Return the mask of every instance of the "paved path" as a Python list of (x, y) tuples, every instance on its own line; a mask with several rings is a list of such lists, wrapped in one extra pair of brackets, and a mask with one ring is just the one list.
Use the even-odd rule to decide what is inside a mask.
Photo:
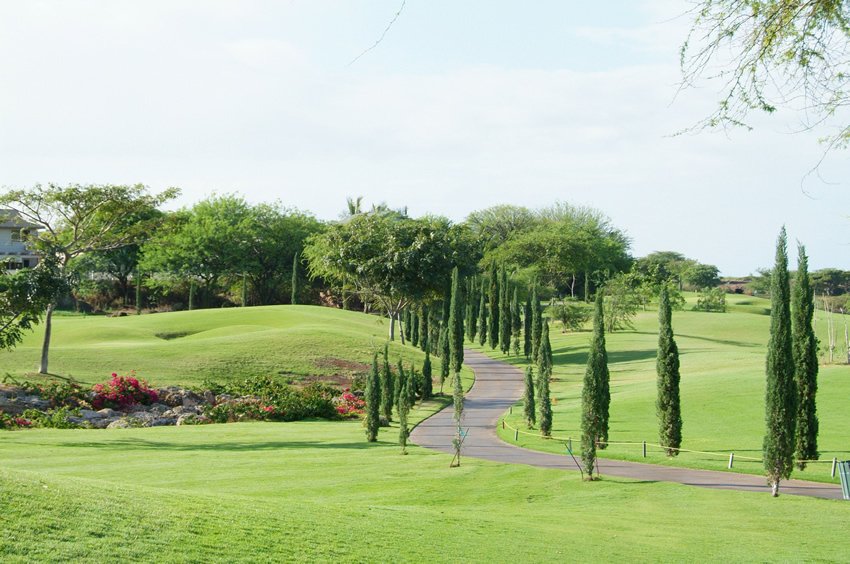
[[(465, 362), (476, 374), (475, 384), (465, 398), (463, 427), (469, 429), (461, 455), (495, 461), (578, 471), (571, 457), (520, 448), (502, 441), (495, 432), (500, 417), (523, 394), (523, 374), (519, 369), (471, 350), (465, 350)], [(600, 459), (601, 474), (645, 481), (665, 481), (710, 488), (769, 493), (764, 477), (728, 472), (689, 469), (604, 459)], [(452, 440), (455, 428), (452, 418), (453, 409), (444, 409), (416, 427), (411, 436), (412, 443), (453, 454)], [(781, 482), (780, 493), (841, 500), (841, 489), (836, 485), (794, 480)]]

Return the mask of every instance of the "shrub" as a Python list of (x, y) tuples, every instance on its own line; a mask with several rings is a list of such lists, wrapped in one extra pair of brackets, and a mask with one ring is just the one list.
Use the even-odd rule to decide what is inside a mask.
[(564, 302), (551, 307), (549, 313), (562, 324), (562, 332), (566, 333), (568, 330), (573, 331), (580, 331), (586, 322), (590, 320), (591, 314), (590, 307), (576, 302)]
[(726, 312), (726, 304), (725, 293), (722, 288), (707, 288), (701, 291), (696, 304), (693, 309), (694, 311), (719, 312)]
[(283, 413), (274, 406), (266, 405), (262, 400), (254, 398), (238, 398), (220, 403), (214, 406), (207, 407), (204, 412), (207, 417), (212, 421), (216, 423), (222, 423), (243, 421), (250, 420), (271, 420), (284, 415)]
[(51, 407), (55, 408), (64, 407), (88, 407), (88, 395), (81, 385), (72, 379), (68, 381), (54, 381), (43, 384), (25, 384), (21, 387), (28, 393), (36, 395), (50, 402)]
[(11, 415), (0, 411), (0, 428), (5, 429), (15, 429), (28, 428), (32, 426), (32, 422), (25, 417)]
[(225, 403), (250, 404), (250, 400), (255, 400), (264, 407), (269, 407), (273, 409), (260, 413), (249, 405), (236, 405), (232, 407), (218, 407), (223, 404), (208, 408), (205, 412), (213, 421), (243, 420), (247, 419), (264, 420), (292, 421), (315, 417), (329, 419), (335, 419), (340, 415), (337, 409), (338, 399), (343, 393), (337, 388), (321, 383), (313, 383), (301, 389), (289, 385), (269, 377), (256, 377), (226, 384), (221, 387), (228, 395), (241, 396), (238, 400), (229, 400)]
[(114, 372), (110, 381), (103, 384), (95, 384), (92, 389), (95, 394), (91, 402), (94, 409), (110, 408), (117, 409), (125, 409), (136, 404), (149, 405), (158, 401), (158, 395), (156, 391), (150, 388), (144, 380), (140, 381), (132, 375), (128, 377), (119, 376)]
[(338, 414), (343, 417), (354, 417), (363, 414), (365, 409), (365, 401), (351, 393), (350, 389), (346, 389), (340, 396), (334, 399), (334, 403)]
[(75, 416), (80, 417), (79, 409), (65, 407), (60, 408), (44, 412), (33, 409), (26, 410), (22, 415), (31, 422), (34, 427), (64, 429), (80, 428), (84, 426), (71, 422), (68, 417)]

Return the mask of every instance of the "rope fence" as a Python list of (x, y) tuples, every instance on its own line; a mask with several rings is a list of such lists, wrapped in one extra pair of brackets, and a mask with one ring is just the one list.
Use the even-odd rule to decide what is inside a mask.
[[(673, 450), (679, 453), (687, 453), (726, 458), (727, 454), (723, 453), (711, 452), (669, 447), (644, 441), (636, 442), (606, 441), (598, 444), (629, 446), (641, 446), (643, 458), (647, 458), (647, 448), (650, 447), (662, 450)], [(542, 439), (562, 442), (571, 453), (572, 449), (572, 438), (555, 436), (544, 437), (538, 433), (521, 430), (510, 425), (502, 417), (501, 424), (503, 429), (514, 431), (514, 442), (518, 442), (520, 434)], [(762, 463), (764, 459), (739, 455), (731, 451), (728, 456), (727, 469), (733, 469), (735, 460)], [(837, 463), (837, 457), (830, 460), (794, 460), (795, 464), (803, 463), (808, 464), (831, 464), (831, 477), (835, 479)]]

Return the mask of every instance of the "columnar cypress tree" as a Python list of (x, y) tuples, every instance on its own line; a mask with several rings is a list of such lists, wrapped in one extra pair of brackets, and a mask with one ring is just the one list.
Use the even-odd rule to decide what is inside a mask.
[(450, 339), (448, 335), (448, 327), (443, 330), (444, 337), (441, 337), (442, 348), (441, 353), (440, 389), (440, 393), (442, 394), (445, 381), (450, 376), (451, 362), (450, 354), (451, 350)]
[(795, 428), (797, 407), (791, 332), (789, 276), (787, 266), (786, 234), (783, 226), (777, 242), (775, 265), (771, 277), (771, 323), (766, 366), (766, 432), (763, 444), (763, 459), (768, 482), (771, 486), (773, 496), (777, 496), (780, 480), (789, 478), (792, 470), (795, 445)]
[(380, 423), (380, 418), (379, 414), (381, 393), (378, 369), (377, 353), (374, 353), (373, 358), (372, 368), (367, 379), (367, 383), (365, 395), (366, 407), (366, 431), (367, 441), (372, 442), (377, 441), (378, 432)]
[(401, 452), (403, 455), (407, 455), (406, 447), (409, 434), (408, 423), (408, 415), (411, 405), (409, 398), (409, 390), (407, 389), (409, 385), (409, 380), (405, 382), (400, 394), (399, 415), (399, 442), (402, 449)]
[(499, 342), (500, 322), (499, 324), (500, 306), (500, 301), (499, 274), (495, 262), (493, 262), (490, 271), (489, 306), (489, 313), (490, 317), (488, 325), (488, 333), (489, 345), (491, 349), (495, 349)]
[(511, 310), (512, 328), (513, 341), (512, 348), (512, 354), (515, 356), (519, 356), (520, 342), (520, 333), (522, 328), (521, 311), (520, 312), (522, 306), (519, 302), (518, 297), (518, 288), (514, 287), (510, 310)]
[[(465, 334), (468, 339), (472, 340), (473, 331), (472, 327), (473, 305), (473, 299), (465, 300), (465, 317), (464, 321), (465, 327)], [(465, 295), (471, 297), (475, 295), (474, 290), (474, 278), (472, 276), (466, 280), (465, 287), (466, 288)]]
[(420, 335), (420, 325), (419, 316), (417, 310), (414, 308), (411, 312), (412, 322), (411, 320), (412, 330), (410, 340), (413, 347), (418, 347), (419, 343)]
[[(804, 246), (798, 244), (798, 266), (796, 283), (793, 293), (792, 321), (793, 333), (793, 351), (798, 399), (798, 406), (796, 418), (796, 459), (801, 460), (814, 460), (818, 458), (817, 438), (819, 425), (816, 410), (817, 377), (818, 373), (817, 343), (812, 324), (814, 309), (814, 298), (808, 271), (808, 261)], [(806, 463), (797, 463), (801, 470), (805, 468)]]
[(392, 422), (392, 410), (395, 399), (393, 376), (389, 363), (388, 356), (388, 344), (385, 344), (383, 355), (383, 363), (380, 375), (381, 401), (381, 412), (383, 416), (388, 422)]
[(413, 324), (412, 314), (410, 308), (406, 308), (403, 313), (403, 320), (404, 324), (403, 327), (404, 337), (409, 340), (412, 333), (412, 328)]
[(412, 362), (407, 373), (407, 388), (408, 406), (411, 407), (415, 404), (420, 387), (420, 381), (419, 377)]
[(478, 322), (478, 333), (479, 343), (482, 347), (487, 341), (488, 321), (487, 298), (484, 284), (482, 283), (481, 288), (481, 292), (479, 305)]
[[(605, 359), (604, 369), (600, 374), (600, 411), (601, 419), (599, 441), (598, 449), (603, 450), (608, 447), (609, 429), (610, 389), (610, 374), (607, 364), (607, 353), (603, 327), (601, 335), (601, 344)], [(600, 292), (597, 299), (599, 308), (604, 308), (604, 294)], [(600, 320), (605, 318), (600, 314)]]
[(399, 359), (397, 365), (398, 376), (395, 388), (395, 405), (397, 412), (400, 408), (402, 395), (402, 391), (408, 389), (408, 376), (405, 372), (401, 358)]
[(524, 402), (524, 418), (529, 429), (533, 427), (536, 422), (535, 391), (533, 368), (527, 365), (525, 373)]
[(474, 277), (471, 286), (471, 291), (468, 295), (468, 300), (472, 308), (471, 312), (472, 312), (471, 322), (469, 327), (470, 341), (474, 343), (478, 332), (478, 328), (480, 307), (480, 302), (478, 294), (480, 281), (478, 277)]
[(423, 305), (420, 312), (419, 322), (420, 346), (422, 350), (427, 352), (429, 349), (429, 309), (427, 306)]
[(552, 415), (549, 383), (552, 372), (552, 358), (551, 347), (549, 339), (549, 333), (548, 322), (544, 321), (541, 336), (541, 345), (538, 357), (537, 369), (538, 377), (538, 402), (540, 428), (542, 436), (550, 436), (552, 425)]
[(663, 286), (660, 293), (659, 314), (659, 333), (656, 368), (657, 376), (658, 395), (656, 404), (659, 423), (659, 438), (661, 445), (666, 446), (667, 456), (674, 456), (678, 454), (682, 438), (682, 420), (681, 416), (679, 384), (680, 380), (678, 347), (674, 339), (671, 323), (671, 306), (667, 287)]
[(423, 382), (422, 393), (422, 399), (426, 400), (431, 398), (433, 394), (433, 390), (432, 369), (430, 357), (430, 351), (426, 351), (425, 358), (422, 369)]
[(538, 358), (538, 353), (540, 346), (540, 341), (542, 330), (542, 310), (540, 304), (536, 286), (532, 290), (531, 306), (532, 310), (532, 324), (531, 328), (532, 336), (532, 359), (535, 364)]
[(298, 302), (298, 294), (299, 290), (298, 283), (298, 270), (300, 255), (296, 252), (293, 259), (292, 271), (291, 290), (291, 304), (296, 305)]
[(523, 352), (527, 360), (530, 356), (532, 351), (532, 327), (531, 298), (527, 297), (523, 310), (523, 331), (524, 343)]
[(432, 353), (438, 356), (442, 355), (442, 348), (441, 350), (442, 343), (440, 339), (442, 331), (439, 313), (441, 307), (434, 306), (430, 309), (429, 334), (429, 342)]
[(506, 268), (503, 264), (501, 269), (500, 280), (500, 311), (499, 318), (500, 322), (499, 337), (500, 350), (507, 355), (510, 351), (512, 320), (510, 304), (511, 295)]
[(452, 370), (458, 379), (464, 357), (464, 336), (463, 313), (463, 291), (462, 280), (457, 267), (454, 267), (452, 274), (452, 289), (450, 311), (448, 325), (450, 350), (451, 366)]
[(604, 383), (608, 378), (607, 355), (605, 344), (605, 332), (602, 303), (602, 293), (597, 293), (593, 323), (593, 332), (583, 384), (582, 395), (582, 450), (581, 455), (589, 479), (593, 479), (593, 472), (596, 466), (596, 451), (598, 443), (602, 440), (603, 414), (604, 395)]

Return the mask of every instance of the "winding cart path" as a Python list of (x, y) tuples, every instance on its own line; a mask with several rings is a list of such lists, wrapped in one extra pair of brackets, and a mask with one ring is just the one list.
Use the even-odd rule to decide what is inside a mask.
[[(496, 429), (500, 416), (523, 395), (523, 375), (520, 370), (506, 363), (492, 359), (476, 351), (465, 350), (465, 362), (475, 373), (475, 384), (465, 398), (463, 427), (469, 430), (461, 453), (465, 457), (473, 457), (499, 462), (524, 464), (539, 467), (578, 471), (570, 456), (539, 452), (522, 448), (504, 442), (497, 436)], [(769, 489), (763, 477), (729, 472), (689, 469), (605, 459), (600, 459), (601, 474), (643, 481), (664, 481), (708, 488), (769, 493)], [(453, 454), (452, 440), (455, 429), (451, 409), (445, 409), (416, 426), (411, 436), (412, 442), (421, 446)], [(841, 500), (841, 489), (836, 485), (794, 480), (781, 482), (780, 493)]]

